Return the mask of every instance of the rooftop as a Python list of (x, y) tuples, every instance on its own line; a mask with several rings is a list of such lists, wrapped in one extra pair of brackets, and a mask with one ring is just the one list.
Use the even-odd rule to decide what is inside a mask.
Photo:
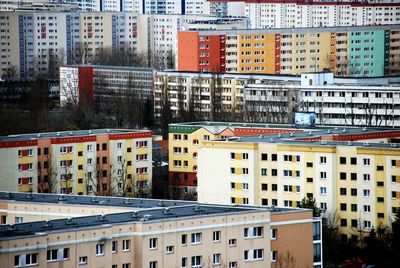
[(0, 200), (18, 201), (25, 202), (39, 202), (71, 204), (82, 204), (98, 206), (132, 206), (132, 212), (128, 212), (89, 216), (25, 223), (10, 225), (0, 225), (0, 240), (3, 240), (22, 236), (39, 235), (43, 233), (65, 230), (78, 229), (99, 226), (106, 224), (110, 225), (137, 222), (146, 222), (170, 220), (180, 218), (189, 218), (202, 217), (212, 215), (225, 215), (235, 213), (243, 213), (251, 211), (270, 211), (274, 213), (287, 212), (295, 212), (304, 211), (304, 209), (267, 207), (245, 206), (229, 206), (209, 204), (204, 204), (193, 202), (164, 200), (144, 199), (104, 197), (97, 197), (66, 195), (33, 194), (25, 193), (12, 193), (0, 192)]
[(399, 29), (399, 25), (373, 25), (369, 26), (346, 26), (324, 27), (316, 27), (282, 28), (255, 29), (243, 29), (221, 30), (202, 30), (184, 31), (187, 32), (197, 32), (201, 35), (226, 35), (249, 34), (264, 34), (271, 33), (269, 34), (282, 33), (296, 33), (305, 32), (309, 33), (332, 32), (339, 32), (343, 31), (347, 32), (356, 31), (361, 31), (372, 30), (376, 31), (381, 30), (394, 30)]
[(0, 136), (0, 143), (3, 142), (24, 141), (29, 140), (33, 140), (49, 138), (65, 138), (78, 137), (98, 135), (111, 134), (119, 134), (138, 133), (142, 133), (149, 132), (149, 130), (145, 130), (123, 129), (94, 129), (92, 130), (79, 130), (71, 131), (49, 132), (39, 133), (21, 134), (4, 136)]
[(76, 65), (66, 65), (61, 67), (90, 67), (100, 69), (105, 69), (122, 70), (141, 71), (147, 71), (151, 72), (157, 70), (153, 68), (144, 67), (128, 66), (121, 66), (103, 65), (84, 65), (78, 64)]
[(339, 146), (347, 146), (362, 147), (386, 149), (400, 149), (400, 144), (395, 143), (373, 142), (357, 142), (357, 140), (370, 140), (389, 138), (395, 138), (400, 137), (400, 129), (376, 128), (336, 128), (316, 129), (309, 131), (261, 135), (255, 136), (250, 136), (234, 137), (224, 140), (219, 140), (219, 142), (230, 142), (253, 143), (273, 143), (291, 145), (320, 146), (328, 146), (332, 147)]

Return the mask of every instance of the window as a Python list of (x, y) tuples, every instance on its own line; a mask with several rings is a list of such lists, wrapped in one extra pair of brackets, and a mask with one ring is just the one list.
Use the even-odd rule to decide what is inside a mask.
[(343, 211), (347, 211), (347, 204), (345, 203), (340, 203), (340, 210)]
[(171, 254), (174, 253), (174, 246), (166, 246), (166, 252), (167, 254)]
[(122, 142), (118, 142), (117, 145), (117, 149), (122, 149)]
[(261, 160), (263, 161), (267, 161), (268, 159), (268, 154), (264, 153), (262, 154), (261, 155)]
[(213, 234), (213, 242), (220, 242), (221, 232), (219, 231), (214, 231)]
[(118, 252), (117, 251), (117, 249), (118, 241), (112, 241), (112, 253)]
[(364, 221), (363, 223), (364, 229), (370, 229), (371, 227), (371, 222), (369, 221)]
[(341, 172), (340, 175), (340, 180), (346, 180), (346, 173), (345, 172)]
[(346, 164), (346, 157), (340, 157), (340, 164)]
[(263, 259), (263, 249), (255, 249), (253, 252), (253, 259), (258, 260)]
[(268, 189), (268, 184), (262, 183), (261, 186), (262, 191), (267, 191)]
[(363, 161), (363, 165), (366, 166), (370, 166), (370, 159), (368, 158), (364, 158)]
[(272, 177), (273, 176), (277, 176), (278, 172), (277, 173), (277, 169), (272, 169), (271, 172)]
[(23, 223), (23, 217), (16, 216), (15, 219), (15, 223)]
[(229, 239), (228, 244), (230, 247), (236, 246), (237, 240), (235, 239)]
[(157, 238), (150, 238), (149, 243), (149, 248), (152, 249), (156, 249), (157, 247)]
[(369, 189), (365, 189), (363, 190), (364, 196), (365, 197), (369, 197), (370, 195), (370, 190)]
[(284, 155), (284, 161), (292, 161), (292, 155)]
[(247, 160), (248, 158), (248, 153), (243, 153), (242, 156), (244, 160)]
[(271, 240), (276, 240), (277, 238), (277, 230), (278, 229), (274, 228), (272, 229), (271, 230)]
[(383, 171), (384, 170), (384, 166), (377, 166), (377, 171)]
[(313, 167), (313, 163), (311, 162), (307, 162), (306, 166), (309, 167)]
[(347, 189), (345, 188), (340, 188), (340, 195), (347, 195)]
[(202, 256), (192, 256), (191, 259), (191, 266), (192, 268), (201, 267)]
[(327, 191), (326, 192), (326, 187), (320, 187), (320, 194), (322, 195), (326, 195)]
[(357, 196), (357, 188), (351, 188), (351, 196)]
[(242, 172), (244, 175), (248, 175), (248, 168), (242, 168)]
[(277, 184), (272, 184), (272, 191), (277, 191)]
[(320, 205), (321, 210), (326, 211), (327, 209), (327, 203), (323, 202), (321, 202)]
[(271, 254), (271, 262), (276, 262), (278, 258), (278, 252), (276, 251), (272, 251)]
[(263, 176), (267, 176), (267, 169), (266, 168), (262, 168), (261, 171), (261, 175)]
[(347, 225), (347, 219), (340, 219), (340, 226), (342, 227), (346, 227)]
[(149, 268), (157, 268), (157, 261), (152, 261), (150, 262), (149, 263)]
[(132, 240), (123, 240), (122, 243), (123, 241), (122, 246), (122, 250), (125, 251), (130, 251), (131, 241)]
[(86, 256), (80, 256), (79, 259), (79, 264), (87, 264), (87, 261), (88, 257)]
[(321, 179), (323, 180), (327, 178), (327, 173), (325, 172), (320, 172), (320, 179)]
[(263, 233), (263, 227), (252, 227), (250, 228), (244, 228), (244, 236), (245, 238), (262, 237)]
[[(26, 254), (25, 257), (25, 265), (34, 265), (38, 264), (38, 253), (34, 253), (32, 254)], [(19, 267), (23, 265), (22, 260), (22, 256), (20, 255), (18, 255), (14, 257), (14, 265), (15, 267)]]
[(370, 213), (370, 205), (365, 205), (363, 206), (364, 210), (362, 210), (366, 213)]
[(327, 161), (326, 156), (320, 156), (320, 164), (326, 164)]
[(131, 264), (129, 263), (124, 263), (123, 265), (122, 263), (122, 268), (131, 268)]
[(197, 244), (201, 243), (201, 239), (202, 235), (201, 233), (192, 233), (191, 236), (191, 243), (193, 244)]
[(181, 147), (174, 147), (173, 146), (174, 154), (181, 154)]
[(357, 173), (351, 173), (351, 180), (353, 181), (357, 181)]
[(272, 161), (277, 161), (277, 154), (272, 154), (271, 157)]
[(181, 266), (182, 268), (186, 268), (187, 266), (187, 259), (185, 256), (183, 259), (182, 257)]
[(213, 254), (213, 265), (217, 265), (221, 264), (221, 254), (217, 253), (218, 254)]
[(370, 174), (363, 174), (363, 177), (365, 182), (369, 182), (370, 180)]
[(181, 134), (174, 134), (174, 136), (173, 136), (175, 141), (180, 141), (181, 139)]
[(96, 247), (96, 256), (99, 256), (104, 255), (104, 245), (102, 242), (101, 244), (97, 244)]
[(187, 235), (185, 234), (184, 233), (181, 237), (181, 241), (182, 245), (187, 245)]
[(237, 262), (229, 262), (229, 264), (228, 268), (237, 268)]
[(51, 250), (47, 250), (47, 261), (53, 261), (58, 260), (58, 249), (55, 249)]
[(87, 147), (87, 151), (92, 151), (92, 144), (88, 144)]
[(350, 159), (351, 165), (357, 165), (357, 158), (355, 157), (351, 157)]

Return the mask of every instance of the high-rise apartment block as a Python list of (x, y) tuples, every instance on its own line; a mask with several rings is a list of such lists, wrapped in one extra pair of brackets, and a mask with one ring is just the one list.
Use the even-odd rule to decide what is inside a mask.
[[(142, 267), (201, 267), (224, 266), (233, 268), (240, 267), (276, 267), (289, 255), (301, 267), (321, 267), (322, 261), (321, 220), (312, 218), (312, 211), (307, 209), (214, 205), (189, 202), (145, 199), (140, 199), (33, 194), (4, 193), (0, 194), (1, 221), (6, 220), (0, 227), (0, 263), (6, 267), (21, 267), (33, 265), (41, 267), (61, 266), (66, 267), (121, 267), (125, 268)], [(43, 214), (47, 220), (28, 222), (28, 219), (34, 220), (38, 218), (37, 207), (43, 208)], [(81, 216), (70, 217), (71, 212), (80, 213)], [(101, 211), (109, 211), (105, 214), (94, 215)], [(69, 218), (60, 219), (58, 215), (65, 215)], [(18, 224), (3, 224), (14, 222), (14, 217)]]
[(17, 77), (23, 79), (32, 79), (39, 75), (48, 75), (52, 72), (57, 72), (56, 66), (74, 63), (87, 63), (88, 59), (105, 48), (116, 50), (123, 48), (136, 49), (137, 31), (136, 25), (137, 17), (132, 13), (79, 13), (68, 11), (60, 12), (34, 11), (26, 11), (4, 12), (0, 13), (0, 24), (2, 29), (0, 33), (1, 50), (0, 75)]
[(174, 69), (177, 55), (177, 33), (179, 30), (200, 29), (218, 29), (222, 30), (227, 29), (236, 29), (247, 28), (249, 24), (247, 18), (241, 17), (230, 18), (230, 17), (219, 18), (206, 15), (190, 14), (180, 15), (182, 14), (172, 14), (162, 15), (159, 14), (155, 15), (139, 15), (137, 25), (140, 32), (137, 38), (137, 49), (139, 53), (144, 53), (147, 58), (147, 62), (150, 62), (161, 69)]
[(385, 26), (341, 27), (281, 29), (240, 30), (214, 31), (179, 31), (178, 36), (178, 71), (237, 73), (293, 74), (311, 72), (332, 71), (336, 75), (358, 77), (397, 76), (400, 71), (399, 59), (400, 55), (400, 29), (397, 25)]
[(3, 190), (18, 192), (43, 192), (85, 195), (118, 195), (133, 196), (138, 189), (147, 189), (151, 185), (152, 173), (152, 131), (128, 130), (99, 129), (97, 130), (89, 130), (28, 134), (5, 136), (0, 138), (0, 155), (2, 160), (0, 166), (0, 179)]
[(247, 0), (240, 1), (234, 0), (211, 0), (211, 10), (222, 16), (235, 15), (239, 13), (250, 18), (252, 28), (287, 28), (310, 27), (356, 26), (369, 25), (400, 24), (400, 4), (395, 1), (380, 2), (370, 1), (326, 1), (298, 0), (279, 1), (273, 0), (263, 0), (259, 1)]
[(297, 207), (304, 197), (314, 197), (327, 218), (336, 217), (341, 232), (357, 236), (358, 231), (368, 231), (379, 226), (390, 224), (400, 204), (400, 148), (396, 142), (400, 134), (398, 130), (383, 130), (368, 128), (336, 128), (281, 134), (235, 137), (222, 140), (204, 141), (199, 149), (197, 162), (198, 168), (198, 201), (205, 202), (227, 204), (247, 204)]

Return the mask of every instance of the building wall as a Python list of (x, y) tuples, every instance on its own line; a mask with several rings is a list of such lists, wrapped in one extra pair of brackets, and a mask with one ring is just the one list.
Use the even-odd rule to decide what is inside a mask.
[[(178, 42), (183, 50), (178, 47), (178, 61), (185, 62), (190, 59), (194, 65), (193, 51), (197, 51), (198, 44), (193, 42), (196, 33), (201, 37), (211, 39), (222, 35), (226, 37), (226, 55), (220, 54), (220, 65), (227, 67), (221, 72), (236, 73), (292, 74), (298, 74), (331, 70), (337, 75), (346, 76), (364, 76), (369, 77), (389, 75), (396, 72), (395, 56), (399, 48), (394, 41), (398, 39), (396, 26), (384, 26), (379, 29), (368, 27), (319, 28), (320, 30), (309, 30), (312, 28), (274, 30), (269, 29), (226, 31), (180, 31), (178, 35)], [(217, 52), (213, 57), (212, 52), (220, 50), (221, 46), (216, 43), (209, 43), (207, 48), (211, 53), (211, 58), (219, 59)], [(178, 64), (178, 71), (193, 71), (195, 66)], [(199, 67), (200, 71), (208, 72), (213, 70), (206, 65), (211, 62), (203, 61), (200, 56), (199, 60), (206, 68)], [(361, 35), (368, 37), (360, 39)], [(390, 56), (393, 62), (390, 66)]]
[[(117, 151), (122, 150), (117, 148), (116, 134), (94, 135), (74, 137), (71, 131), (70, 137), (39, 138), (35, 141), (24, 141), (11, 143), (2, 142), (0, 146), (0, 152), (7, 160), (2, 162), (0, 179), (4, 185), (3, 190), (21, 192), (44, 192), (85, 195), (90, 194), (102, 195), (112, 193), (117, 195), (116, 186), (112, 183), (121, 179), (126, 180), (134, 178), (143, 182), (142, 189), (151, 185), (152, 171), (151, 136), (150, 132), (142, 132), (119, 135), (120, 142), (131, 146), (131, 153), (127, 160), (131, 162), (129, 168), (125, 162), (123, 167), (117, 169), (118, 157)], [(118, 178), (118, 169), (127, 169), (122, 172), (125, 177)], [(132, 191), (124, 195), (133, 195)], [(144, 147), (139, 145), (147, 143)], [(109, 143), (109, 139), (114, 141)]]
[[(198, 201), (203, 202), (229, 204), (241, 203), (243, 198), (247, 198), (249, 204), (297, 207), (303, 198), (309, 196), (315, 198), (318, 204), (328, 217), (335, 215), (339, 219), (338, 226), (341, 231), (350, 237), (357, 235), (358, 230), (367, 231), (377, 226), (389, 224), (393, 218), (395, 210), (398, 206), (399, 190), (397, 171), (400, 152), (396, 149), (377, 149), (358, 146), (337, 146), (333, 147), (313, 145), (289, 145), (273, 143), (257, 142), (249, 143), (232, 141), (228, 142), (208, 141), (203, 143), (200, 150), (198, 162)], [(232, 154), (241, 156), (244, 152), (248, 154), (248, 160), (232, 159)], [(249, 185), (243, 188), (243, 183)], [(263, 153), (267, 160), (263, 159)]]
[(199, 49), (198, 34), (193, 32), (194, 33), (186, 32), (178, 32), (178, 70), (198, 71), (199, 69), (198, 61), (199, 55)]
[(15, 202), (1, 201), (0, 210), (1, 214), (7, 217), (7, 221), (1, 224), (16, 224), (16, 217), (22, 223), (51, 220), (73, 217), (81, 217), (91, 215), (98, 215), (131, 211), (131, 208), (98, 206), (78, 205), (65, 204), (61, 203), (57, 204), (45, 203)]

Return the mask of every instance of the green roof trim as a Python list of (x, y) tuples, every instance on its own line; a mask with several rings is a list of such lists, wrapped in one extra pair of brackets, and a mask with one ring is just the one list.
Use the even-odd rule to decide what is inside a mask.
[(201, 128), (203, 127), (199, 126), (186, 126), (182, 125), (170, 124), (169, 127), (169, 133), (179, 133), (190, 134), (196, 131)]

